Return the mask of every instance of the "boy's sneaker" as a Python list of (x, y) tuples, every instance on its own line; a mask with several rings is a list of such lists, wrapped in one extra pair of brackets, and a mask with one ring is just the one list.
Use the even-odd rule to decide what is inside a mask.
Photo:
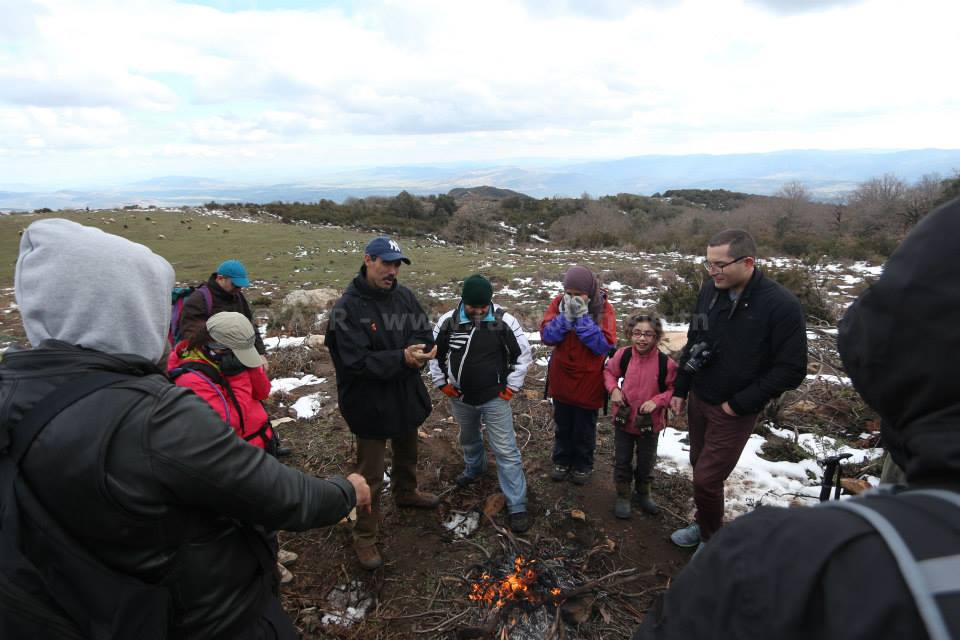
[(580, 485), (584, 485), (588, 483), (592, 475), (592, 471), (589, 470), (585, 471), (573, 471), (571, 475), (571, 479), (574, 484)]
[(528, 513), (525, 511), (520, 512), (510, 513), (509, 520), (511, 531), (515, 533), (524, 533), (530, 528), (530, 519)]
[(552, 480), (558, 482), (563, 480), (567, 477), (571, 470), (569, 466), (559, 465), (555, 465), (550, 475)]
[(459, 475), (457, 477), (454, 482), (457, 487), (461, 489), (465, 488), (479, 480), (479, 476), (475, 477), (467, 475), (465, 471)]
[(695, 547), (701, 544), (700, 530), (698, 524), (695, 522), (688, 526), (677, 530), (672, 533), (670, 537), (671, 541), (678, 546), (685, 548)]
[(294, 563), (298, 558), (298, 554), (294, 552), (283, 549), (279, 549), (277, 557), (277, 561), (282, 565), (288, 565)]

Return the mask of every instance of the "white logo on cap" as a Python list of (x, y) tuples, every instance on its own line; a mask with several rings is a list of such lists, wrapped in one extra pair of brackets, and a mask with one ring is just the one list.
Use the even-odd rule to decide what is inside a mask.
[(400, 253), (401, 249), (399, 245), (396, 241), (390, 239), (389, 244), (391, 249), (396, 252)]

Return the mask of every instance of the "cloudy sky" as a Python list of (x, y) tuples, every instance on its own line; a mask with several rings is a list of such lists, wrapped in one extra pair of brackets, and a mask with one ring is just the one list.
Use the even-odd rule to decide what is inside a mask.
[(88, 187), (168, 175), (185, 175), (269, 181), (296, 180), (348, 168), (402, 164), (613, 158), (650, 154), (763, 152), (784, 149), (863, 149), (960, 148), (960, 93), (956, 88), (956, 47), (960, 39), (960, 3), (953, 0), (558, 0), (460, 2), (447, 0), (363, 0), (356, 2), (309, 2), (305, 0), (0, 0), (0, 186)]

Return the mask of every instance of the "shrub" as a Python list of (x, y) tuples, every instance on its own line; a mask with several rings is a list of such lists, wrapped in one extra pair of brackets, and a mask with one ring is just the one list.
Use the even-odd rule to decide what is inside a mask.
[(658, 299), (657, 310), (663, 317), (672, 322), (688, 322), (695, 308), (699, 291), (703, 284), (705, 273), (701, 267), (693, 263), (681, 263), (676, 266), (674, 271), (668, 275), (666, 288), (660, 294)]
[(837, 312), (833, 304), (828, 300), (823, 287), (823, 282), (817, 280), (814, 276), (804, 269), (800, 268), (778, 268), (770, 266), (764, 269), (766, 275), (778, 282), (797, 296), (800, 301), (807, 316), (812, 319), (831, 324), (836, 322)]

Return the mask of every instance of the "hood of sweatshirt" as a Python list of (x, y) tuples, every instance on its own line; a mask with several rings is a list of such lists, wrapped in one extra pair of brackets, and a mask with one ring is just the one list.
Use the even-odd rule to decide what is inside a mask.
[(957, 252), (957, 240), (960, 236), (960, 199), (956, 199), (931, 212), (919, 223), (891, 256), (877, 282), (859, 297), (846, 313), (840, 324), (839, 349), (845, 367), (855, 387), (867, 403), (881, 415), (883, 444), (906, 472), (910, 484), (960, 484), (960, 377), (956, 359), (960, 351), (960, 259)]
[(62, 219), (46, 219), (33, 222), (22, 235), (15, 273), (15, 294), (28, 340), (35, 347), (45, 340), (53, 339), (107, 353), (136, 355), (157, 363), (165, 352), (171, 309), (171, 290), (174, 284), (174, 270), (168, 262), (144, 246), (101, 230)]

